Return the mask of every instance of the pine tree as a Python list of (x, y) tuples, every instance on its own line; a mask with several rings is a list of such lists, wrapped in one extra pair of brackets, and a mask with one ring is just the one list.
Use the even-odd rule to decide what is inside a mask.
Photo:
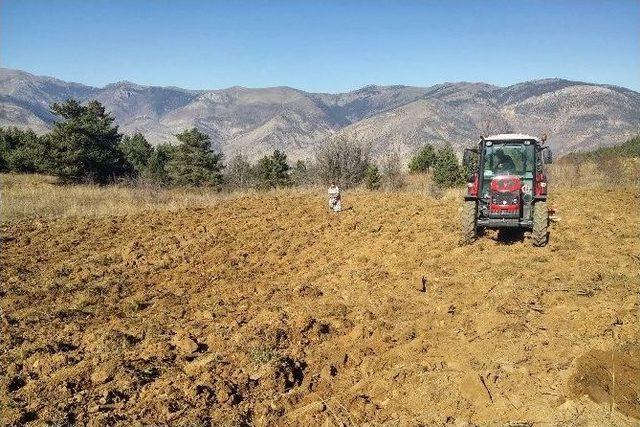
[(259, 160), (257, 166), (256, 164), (255, 172), (259, 187), (264, 189), (282, 187), (291, 185), (291, 179), (289, 173), (290, 167), (287, 162), (286, 155), (278, 150), (275, 150), (271, 156), (265, 156)]
[(308, 167), (306, 162), (302, 160), (298, 160), (292, 169), (290, 174), (293, 185), (300, 186), (306, 185), (312, 183), (312, 170)]
[(167, 164), (171, 158), (175, 150), (174, 146), (167, 144), (161, 144), (156, 146), (152, 153), (146, 166), (142, 173), (143, 178), (159, 185), (165, 185), (169, 183), (170, 179), (167, 170)]
[(259, 159), (254, 169), (254, 173), (256, 177), (257, 182), (257, 186), (262, 189), (266, 189), (273, 188), (273, 171), (272, 160), (270, 156), (265, 156)]
[(80, 182), (85, 180), (90, 182), (107, 183), (123, 173), (125, 164), (121, 152), (117, 149), (121, 138), (117, 126), (112, 126), (114, 119), (98, 101), (91, 101), (85, 106), (70, 98), (63, 104), (54, 103), (51, 107), (51, 111), (63, 119), (55, 124), (53, 130), (45, 140), (48, 151), (48, 161), (47, 168), (49, 172), (57, 176), (64, 182)]
[(408, 165), (410, 173), (419, 173), (428, 172), (431, 167), (435, 164), (437, 158), (436, 153), (434, 147), (430, 144), (426, 144), (416, 155), (412, 157)]
[(366, 168), (364, 176), (364, 180), (366, 188), (370, 190), (378, 190), (381, 185), (381, 176), (378, 167), (374, 165), (370, 164)]
[(273, 174), (274, 183), (276, 187), (285, 187), (291, 185), (290, 171), (290, 167), (287, 161), (287, 157), (285, 153), (275, 149), (271, 157), (272, 161)]
[(119, 149), (122, 153), (131, 173), (134, 177), (141, 176), (146, 168), (152, 155), (154, 150), (153, 148), (141, 133), (137, 133), (132, 136), (124, 136), (119, 144)]
[(180, 143), (173, 151), (172, 155), (166, 166), (168, 176), (172, 184), (187, 186), (211, 186), (219, 188), (222, 184), (223, 180), (222, 170), (223, 168), (222, 159), (222, 154), (213, 152), (210, 147), (210, 137), (195, 128), (193, 128), (176, 135)]
[(440, 187), (444, 188), (456, 186), (464, 182), (462, 170), (456, 157), (451, 144), (447, 144), (439, 150), (437, 154), (437, 159), (434, 168), (434, 182)]
[(23, 130), (13, 127), (5, 129), (0, 128), (0, 171), (8, 171), (26, 173), (40, 172), (43, 171), (43, 161), (45, 157), (45, 148), (43, 144), (43, 137), (39, 137), (31, 130)]

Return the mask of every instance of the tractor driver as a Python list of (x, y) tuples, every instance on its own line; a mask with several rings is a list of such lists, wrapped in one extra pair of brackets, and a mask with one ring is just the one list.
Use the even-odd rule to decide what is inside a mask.
[(495, 169), (497, 173), (513, 173), (515, 170), (515, 164), (513, 160), (509, 155), (505, 154), (502, 147), (495, 152), (496, 159), (495, 160), (496, 164)]

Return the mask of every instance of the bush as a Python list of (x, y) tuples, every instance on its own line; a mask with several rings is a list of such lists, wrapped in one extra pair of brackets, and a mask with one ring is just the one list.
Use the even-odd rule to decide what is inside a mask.
[(245, 156), (241, 154), (238, 154), (232, 158), (227, 166), (226, 165), (225, 181), (229, 189), (234, 190), (245, 190), (252, 187), (255, 182), (254, 172), (251, 165)]
[(437, 154), (437, 159), (434, 168), (434, 180), (435, 184), (442, 188), (447, 188), (462, 184), (464, 181), (462, 168), (460, 166), (457, 158), (450, 144), (447, 144), (439, 150)]
[(172, 184), (187, 186), (209, 186), (220, 188), (222, 184), (223, 180), (222, 170), (224, 167), (222, 163), (222, 154), (213, 152), (210, 147), (210, 140), (209, 136), (194, 128), (175, 135), (181, 144), (174, 148), (166, 165), (167, 176)]
[(410, 173), (421, 173), (428, 172), (433, 165), (434, 165), (437, 158), (436, 153), (434, 148), (431, 144), (427, 144), (419, 150), (417, 154), (412, 157), (408, 165)]
[(316, 152), (316, 164), (318, 176), (324, 185), (336, 181), (341, 187), (350, 188), (357, 186), (363, 180), (365, 172), (369, 163), (371, 149), (369, 144), (349, 140), (343, 136), (343, 137), (328, 139)]
[(384, 185), (387, 190), (396, 190), (402, 188), (404, 185), (404, 180), (402, 172), (402, 164), (400, 154), (397, 150), (393, 149), (385, 155), (382, 166), (383, 168), (383, 179)]
[(381, 185), (381, 176), (378, 167), (374, 165), (370, 164), (366, 168), (364, 176), (364, 182), (367, 189), (372, 190), (376, 190), (380, 189)]

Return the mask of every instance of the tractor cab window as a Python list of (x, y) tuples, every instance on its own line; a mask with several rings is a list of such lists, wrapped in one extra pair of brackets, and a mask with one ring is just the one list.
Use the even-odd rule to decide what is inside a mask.
[(483, 173), (485, 178), (501, 175), (516, 175), (525, 178), (532, 178), (535, 169), (534, 150), (536, 146), (532, 143), (527, 144), (519, 142), (517, 143), (494, 143), (485, 145), (484, 158), (484, 169)]

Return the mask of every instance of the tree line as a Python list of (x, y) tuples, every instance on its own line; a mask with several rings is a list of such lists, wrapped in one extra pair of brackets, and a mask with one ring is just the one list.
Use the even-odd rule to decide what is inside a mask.
[(571, 153), (562, 158), (566, 161), (577, 161), (581, 160), (592, 161), (599, 161), (611, 158), (640, 157), (640, 135), (638, 135), (628, 139), (624, 142), (620, 144), (612, 146), (598, 148), (591, 151)]
[[(242, 154), (235, 155), (225, 163), (222, 153), (212, 150), (209, 136), (194, 128), (176, 134), (177, 144), (161, 144), (153, 147), (140, 132), (129, 136), (120, 134), (113, 118), (97, 100), (84, 105), (72, 99), (60, 104), (56, 103), (50, 107), (52, 113), (59, 117), (48, 134), (38, 135), (34, 131), (15, 128), (0, 128), (0, 172), (44, 173), (56, 176), (62, 183), (84, 183), (145, 182), (165, 186), (203, 187), (238, 189), (265, 189), (321, 183), (336, 182), (347, 188), (363, 185), (370, 189), (396, 188), (402, 185), (402, 164), (399, 154), (392, 151), (380, 161), (374, 162), (371, 157), (371, 145), (341, 137), (331, 139), (318, 148), (313, 159), (309, 161), (298, 161), (290, 165), (284, 152), (277, 150), (253, 164)], [(433, 173), (434, 182), (441, 187), (450, 187), (464, 182), (463, 171), (450, 144), (437, 150), (427, 143), (410, 161), (408, 165), (410, 173)]]

